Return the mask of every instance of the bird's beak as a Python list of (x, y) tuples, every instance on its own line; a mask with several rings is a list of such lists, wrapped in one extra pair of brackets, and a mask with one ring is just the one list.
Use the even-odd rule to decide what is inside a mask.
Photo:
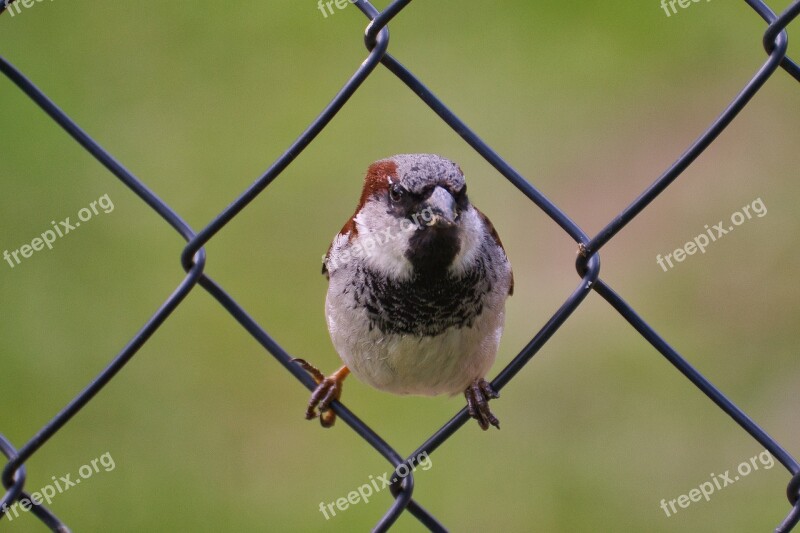
[(437, 186), (434, 191), (425, 203), (422, 213), (426, 225), (440, 228), (444, 228), (454, 226), (458, 217), (456, 209), (456, 203), (453, 197), (448, 191), (441, 187)]

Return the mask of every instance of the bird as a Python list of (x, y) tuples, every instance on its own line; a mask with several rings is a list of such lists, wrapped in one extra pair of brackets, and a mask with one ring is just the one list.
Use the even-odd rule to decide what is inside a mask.
[(319, 418), (322, 427), (331, 427), (337, 418), (330, 405), (341, 397), (343, 381), (351, 372), (360, 380), (377, 389), (401, 395), (465, 395), (468, 414), (486, 431), (490, 425), (499, 429), (499, 421), (489, 407), (489, 400), (500, 397), (485, 377), (496, 358), (504, 326), (506, 299), (513, 294), (514, 282), (511, 265), (496, 230), (488, 218), (469, 201), (464, 173), (455, 162), (435, 154), (401, 154), (373, 162), (366, 171), (360, 199), (353, 215), (334, 238), (323, 258), (322, 273), (329, 279), (324, 311), (330, 338), (344, 365), (328, 376), (304, 359), (294, 359), (317, 383), (306, 408), (306, 419)]

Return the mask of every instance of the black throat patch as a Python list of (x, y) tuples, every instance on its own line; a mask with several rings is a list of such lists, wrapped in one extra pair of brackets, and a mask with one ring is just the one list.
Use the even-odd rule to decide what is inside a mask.
[(427, 227), (414, 233), (409, 240), (409, 248), (405, 253), (405, 257), (410, 261), (414, 268), (414, 272), (423, 277), (435, 277), (437, 273), (445, 273), (460, 249), (460, 244), (458, 236), (459, 229), (455, 225), (447, 228)]

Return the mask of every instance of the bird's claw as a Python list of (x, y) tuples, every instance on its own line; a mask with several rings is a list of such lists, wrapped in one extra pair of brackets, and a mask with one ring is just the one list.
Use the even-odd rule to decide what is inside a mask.
[(482, 429), (487, 430), (490, 424), (499, 429), (499, 421), (491, 411), (488, 404), (489, 400), (499, 398), (499, 395), (484, 378), (478, 378), (464, 392), (467, 402), (468, 413), (470, 417), (476, 419)]
[(311, 396), (306, 409), (305, 418), (309, 420), (319, 417), (321, 425), (326, 428), (332, 427), (336, 419), (336, 414), (331, 408), (331, 403), (338, 400), (341, 396), (343, 381), (345, 377), (350, 373), (346, 366), (341, 368), (329, 377), (324, 376), (318, 369), (303, 359), (296, 358), (291, 361), (298, 364), (312, 376), (318, 385)]

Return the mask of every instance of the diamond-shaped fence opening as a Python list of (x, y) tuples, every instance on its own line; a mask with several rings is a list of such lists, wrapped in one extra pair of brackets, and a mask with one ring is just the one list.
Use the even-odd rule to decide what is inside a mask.
[[(13, 503), (32, 497), (24, 489), (26, 478), (25, 463), (35, 454), (110, 382), (198, 285), (214, 297), (294, 378), (311, 391), (317, 384), (291, 360), (292, 356), (205, 272), (206, 258), (204, 246), (283, 172), (341, 110), (366, 79), (381, 65), (390, 71), (501, 174), (575, 240), (578, 249), (577, 268), (579, 283), (563, 304), (514, 359), (491, 382), (497, 391), (508, 385), (521, 370), (594, 290), (670, 362), (670, 363), (776, 458), (790, 473), (787, 494), (792, 509), (775, 531), (791, 531), (800, 521), (800, 464), (780, 445), (683, 358), (600, 277), (599, 251), (668, 187), (711, 144), (773, 75), (781, 69), (800, 82), (800, 67), (787, 56), (788, 42), (786, 27), (800, 12), (800, 0), (794, 1), (779, 17), (760, 0), (744, 0), (769, 24), (762, 41), (768, 57), (733, 101), (678, 160), (594, 237), (586, 234), (577, 224), (493, 150), (390, 53), (388, 23), (408, 6), (411, 0), (396, 0), (381, 12), (364, 0), (353, 2), (369, 20), (364, 39), (368, 53), (363, 63), (313, 122), (273, 165), (231, 204), (200, 231), (193, 230), (180, 216), (87, 134), (13, 65), (0, 56), (0, 70), (74, 139), (168, 223), (188, 242), (180, 257), (187, 276), (152, 317), (91, 383), (27, 442), (16, 448), (0, 433), (0, 450), (8, 459), (1, 477), (6, 490), (0, 499), (0, 520)], [(431, 454), (466, 423), (469, 418), (465, 407), (405, 458), (338, 401), (333, 406), (337, 415), (395, 468), (424, 453)], [(446, 528), (413, 498), (414, 474), (396, 480), (391, 488), (395, 501), (375, 527), (376, 532), (388, 530), (405, 510), (411, 513), (424, 527), (441, 532)], [(43, 505), (33, 505), (30, 511), (54, 531), (67, 531), (66, 526)], [(14, 7), (14, 2), (0, 4), (0, 14)]]

